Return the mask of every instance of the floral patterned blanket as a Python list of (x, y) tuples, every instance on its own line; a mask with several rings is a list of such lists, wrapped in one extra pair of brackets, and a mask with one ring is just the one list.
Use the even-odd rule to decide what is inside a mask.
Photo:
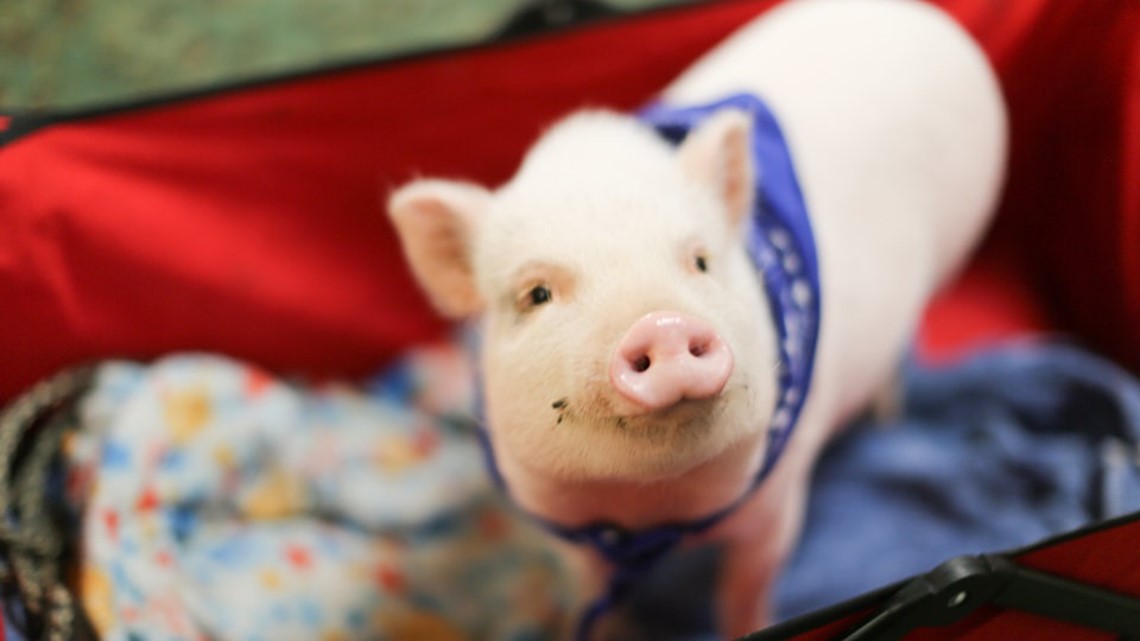
[(494, 639), (525, 641), (560, 638), (573, 617), (569, 576), (550, 538), (512, 514), (488, 481), (470, 420), (471, 380), (465, 354), (454, 346), (416, 351), (380, 377), (364, 392), (336, 385), (292, 385), (242, 363), (207, 355), (176, 355), (147, 366), (121, 362), (101, 366), (79, 409), (83, 428), (65, 439), (69, 493), (85, 497), (79, 589), (83, 606), (101, 638), (114, 640), (185, 641), (200, 639), (268, 640), (431, 639), (435, 640)]

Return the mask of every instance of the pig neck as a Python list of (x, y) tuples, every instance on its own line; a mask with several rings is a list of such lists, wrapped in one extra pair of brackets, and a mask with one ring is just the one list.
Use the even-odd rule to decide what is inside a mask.
[(752, 154), (763, 180), (757, 186), (748, 250), (763, 281), (776, 333), (780, 364), (777, 369), (778, 391), (770, 427), (678, 477), (647, 483), (643, 481), (566, 481), (507, 458), (497, 462), (489, 439), (483, 439), (493, 476), (519, 505), (565, 539), (592, 540), (594, 532), (619, 529), (626, 538), (647, 537), (663, 532), (693, 533), (703, 531), (733, 511), (763, 482), (784, 450), (806, 401), (813, 373), (821, 310), (819, 274), (814, 236), (787, 143), (774, 115), (760, 99), (743, 93), (706, 105), (682, 108), (654, 104), (639, 117), (671, 142), (678, 143), (701, 121), (724, 107), (747, 111), (753, 119)]

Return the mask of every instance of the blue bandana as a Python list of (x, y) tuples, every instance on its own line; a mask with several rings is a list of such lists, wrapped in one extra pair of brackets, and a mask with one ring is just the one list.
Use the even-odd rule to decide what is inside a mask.
[(775, 117), (761, 100), (751, 94), (739, 94), (708, 105), (686, 108), (653, 105), (640, 114), (641, 120), (653, 126), (664, 137), (677, 145), (703, 120), (720, 109), (734, 109), (748, 113), (753, 122), (752, 149), (758, 179), (754, 195), (753, 220), (748, 246), (750, 256), (763, 278), (778, 342), (779, 363), (778, 372), (779, 393), (768, 435), (770, 445), (756, 482), (767, 475), (786, 446), (807, 396), (813, 369), (820, 317), (820, 283), (815, 243), (806, 207), (786, 141)]
[[(592, 604), (580, 622), (576, 638), (585, 641), (595, 621), (625, 595), (635, 582), (686, 535), (703, 532), (734, 511), (771, 472), (790, 438), (809, 391), (820, 324), (820, 285), (816, 250), (807, 210), (785, 139), (773, 114), (761, 100), (750, 94), (740, 94), (707, 105), (680, 108), (657, 104), (640, 112), (639, 119), (654, 128), (666, 139), (679, 145), (694, 127), (720, 109), (736, 109), (750, 114), (753, 123), (752, 152), (759, 179), (755, 189), (753, 215), (748, 242), (749, 254), (763, 279), (778, 343), (778, 396), (769, 430), (765, 458), (748, 490), (732, 504), (696, 521), (671, 523), (639, 531), (629, 531), (606, 521), (572, 528), (530, 514), (539, 525), (563, 539), (592, 546), (616, 569), (605, 594)], [(497, 466), (489, 436), (482, 428), (480, 434), (489, 471), (499, 488), (509, 494)]]

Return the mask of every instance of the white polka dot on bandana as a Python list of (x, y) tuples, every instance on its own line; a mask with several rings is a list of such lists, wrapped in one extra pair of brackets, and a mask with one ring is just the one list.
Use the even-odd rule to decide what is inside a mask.
[(771, 424), (770, 429), (775, 430), (782, 430), (787, 427), (790, 419), (790, 414), (787, 408), (781, 407), (774, 415)]
[(803, 278), (795, 281), (792, 287), (792, 295), (796, 304), (802, 307), (808, 306), (812, 300), (812, 293), (810, 285)]
[(790, 246), (791, 240), (787, 233), (783, 230), (779, 229), (775, 229), (770, 232), (769, 239), (776, 248), (780, 250), (786, 250)]

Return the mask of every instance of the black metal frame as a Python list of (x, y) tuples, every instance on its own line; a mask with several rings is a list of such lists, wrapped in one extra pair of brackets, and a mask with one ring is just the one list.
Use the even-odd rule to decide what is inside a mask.
[(753, 633), (737, 641), (786, 641), (830, 625), (836, 630), (829, 638), (833, 641), (899, 641), (916, 629), (944, 627), (962, 621), (982, 607), (1019, 611), (1095, 631), (1108, 632), (1125, 641), (1140, 641), (1140, 597), (1121, 593), (1066, 577), (1029, 568), (1018, 561), (1027, 555), (1077, 542), (1097, 533), (1140, 524), (1140, 510), (1055, 536), (1027, 547), (995, 554), (958, 556), (930, 571)]
[(1126, 641), (1140, 641), (1140, 599), (1023, 567), (1001, 555), (957, 557), (904, 584), (877, 613), (838, 637), (836, 641), (898, 641), (916, 628), (945, 626), (964, 619), (983, 604), (1025, 612), (1091, 629), (1118, 634)]
[(600, 19), (613, 17), (619, 15), (618, 10), (599, 0), (531, 0), (509, 20), (493, 39), (499, 41), (507, 41), (578, 26)]

